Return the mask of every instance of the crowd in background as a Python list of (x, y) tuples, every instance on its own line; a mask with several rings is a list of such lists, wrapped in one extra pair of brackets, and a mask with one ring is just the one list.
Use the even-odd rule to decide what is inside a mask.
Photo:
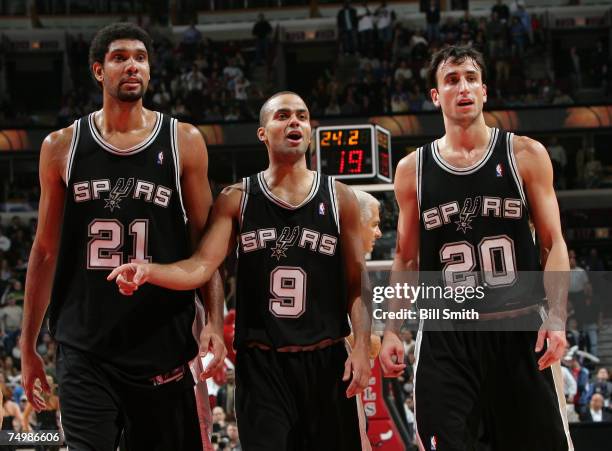
[[(412, 27), (396, 15), (392, 7), (384, 1), (371, 8), (367, 2), (346, 2), (336, 15), (339, 58), (332, 58), (324, 71), (310, 75), (312, 85), (303, 92), (315, 116), (391, 114), (434, 110), (425, 76), (427, 63), (432, 53), (447, 44), (472, 44), (484, 53), (487, 65), (488, 108), (553, 105), (568, 105), (581, 100), (575, 96), (583, 88), (600, 89), (599, 100), (611, 96), (608, 43), (600, 40), (587, 47), (565, 49), (552, 45), (544, 28), (542, 16), (531, 14), (520, 0), (510, 7), (500, 0), (492, 8), (488, 17), (473, 17), (467, 9), (459, 19), (448, 17), (442, 20), (438, 0), (431, 0), (420, 26)], [(151, 82), (144, 101), (147, 106), (193, 122), (222, 122), (240, 120), (255, 120), (258, 109), (272, 88), (266, 81), (272, 67), (267, 65), (263, 83), (254, 83), (251, 77), (254, 67), (270, 62), (275, 47), (271, 45), (274, 29), (261, 13), (253, 26), (250, 40), (234, 41), (213, 41), (202, 34), (193, 21), (180, 36), (153, 32), (155, 58), (151, 67)], [(63, 125), (101, 106), (101, 94), (91, 78), (87, 56), (89, 44), (81, 35), (70, 35), (68, 55), (73, 89), (63, 96), (57, 125)], [(11, 111), (11, 101), (0, 99), (0, 109), (8, 122), (35, 112)]]
[[(586, 86), (602, 89), (606, 95), (610, 95), (610, 59), (602, 41), (597, 41), (591, 48), (578, 50), (575, 46), (552, 55), (542, 25), (542, 18), (527, 11), (523, 2), (519, 1), (514, 12), (500, 0), (493, 6), (489, 17), (474, 18), (467, 9), (459, 20), (449, 17), (442, 22), (438, 1), (432, 0), (422, 26), (412, 28), (398, 21), (391, 7), (384, 2), (377, 8), (371, 10), (366, 1), (357, 9), (347, 1), (338, 13), (337, 20), (340, 53), (344, 55), (331, 70), (326, 70), (314, 79), (309, 99), (315, 116), (381, 114), (417, 112), (434, 110), (426, 78), (426, 70), (430, 55), (446, 44), (472, 45), (484, 53), (487, 66), (488, 107), (511, 107), (573, 104), (575, 92)], [(342, 65), (357, 69), (352, 71), (344, 70)], [(561, 68), (555, 74), (554, 66)]]

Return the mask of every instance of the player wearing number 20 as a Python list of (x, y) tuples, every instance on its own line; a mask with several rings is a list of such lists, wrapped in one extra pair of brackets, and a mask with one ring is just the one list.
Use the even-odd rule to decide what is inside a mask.
[[(189, 256), (204, 229), (212, 198), (207, 179), (207, 154), (202, 136), (193, 126), (144, 108), (141, 101), (149, 83), (151, 40), (144, 30), (132, 24), (111, 24), (98, 32), (91, 43), (90, 56), (92, 72), (103, 93), (103, 108), (50, 135), (42, 145), (40, 166), (41, 188), (39, 224), (28, 267), (22, 347), (23, 378), (28, 398), (38, 411), (45, 406), (33, 392), (36, 378), (46, 385), (42, 361), (35, 351), (36, 339), (48, 304), (50, 330), (59, 343), (57, 362), (62, 422), (69, 449), (109, 451), (116, 449), (122, 433), (130, 450), (197, 450), (203, 447), (192, 375), (187, 363), (198, 354), (198, 344), (191, 332), (195, 317), (195, 291), (170, 291), (149, 285), (131, 299), (121, 295), (105, 280), (109, 270), (129, 261), (169, 262)], [(217, 288), (211, 288), (205, 297), (209, 322), (200, 338), (202, 347), (212, 348), (221, 361), (225, 351), (222, 340), (222, 295)]]
[[(485, 284), (490, 295), (479, 301), (480, 321), (474, 327), (490, 327), (488, 331), (469, 330), (469, 323), (463, 323), (451, 331), (434, 331), (430, 322), (422, 322), (417, 339), (414, 394), (417, 432), (422, 450), (460, 450), (475, 449), (480, 424), (484, 425), (492, 449), (504, 451), (520, 449), (557, 451), (573, 449), (566, 422), (559, 359), (565, 348), (564, 324), (567, 286), (547, 282), (569, 268), (567, 250), (561, 232), (559, 212), (552, 182), (552, 168), (546, 149), (539, 142), (486, 126), (482, 109), (486, 101), (485, 64), (481, 54), (472, 48), (451, 46), (433, 55), (429, 71), (432, 100), (442, 110), (446, 134), (400, 161), (396, 174), (395, 191), (400, 210), (397, 249), (393, 270), (438, 272), (447, 286)], [(395, 377), (403, 368), (403, 347), (397, 335), (397, 325), (391, 322), (385, 332), (381, 354), (381, 363), (386, 374)], [(525, 290), (520, 282), (521, 271), (537, 271), (545, 268), (544, 286), (548, 300), (548, 318), (543, 322), (543, 290)], [(540, 250), (530, 230), (530, 218), (534, 223)]]

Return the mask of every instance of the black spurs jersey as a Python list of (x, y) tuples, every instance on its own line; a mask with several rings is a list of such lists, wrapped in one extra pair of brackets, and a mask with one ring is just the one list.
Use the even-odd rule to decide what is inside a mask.
[[(484, 287), (485, 297), (478, 305), (470, 304), (462, 307), (476, 308), (481, 312), (511, 310), (543, 301), (544, 294), (541, 278), (536, 272), (541, 270), (539, 251), (530, 225), (527, 201), (512, 149), (512, 133), (492, 128), (490, 144), (481, 160), (468, 168), (455, 168), (441, 157), (436, 140), (417, 150), (417, 190), (420, 220), (420, 242), (419, 265), (422, 280), (440, 276), (445, 286), (467, 285)], [(451, 303), (458, 308), (463, 305)]]
[(194, 315), (194, 291), (171, 291), (145, 283), (132, 297), (119, 294), (116, 284), (105, 280), (110, 271), (118, 265), (137, 260), (164, 263), (180, 260), (191, 255), (179, 178), (179, 156), (177, 144), (177, 121), (158, 113), (154, 129), (147, 139), (127, 150), (119, 150), (105, 141), (96, 128), (93, 113), (75, 122), (66, 175), (67, 189), (60, 249), (50, 308), (50, 330), (59, 342), (93, 354), (123, 370), (131, 376), (148, 378), (175, 368), (192, 358), (197, 352), (197, 346), (192, 334)]
[(238, 244), (237, 307), (235, 343), (237, 347), (249, 342), (256, 342), (275, 348), (294, 345), (303, 346), (314, 344), (326, 339), (337, 339), (348, 335), (347, 299), (339, 230), (339, 218), (334, 181), (329, 177), (316, 174), (310, 193), (300, 205), (293, 206), (276, 197), (267, 186), (262, 173), (243, 179), (244, 191), (241, 206), (241, 217)]

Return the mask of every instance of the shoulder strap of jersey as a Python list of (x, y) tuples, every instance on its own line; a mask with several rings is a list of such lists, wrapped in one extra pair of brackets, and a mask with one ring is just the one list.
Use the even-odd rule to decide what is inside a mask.
[(507, 132), (504, 141), (507, 158), (508, 166), (515, 182), (517, 189), (521, 197), (523, 203), (526, 208), (528, 207), (527, 200), (524, 190), (523, 182), (519, 172), (514, 153), (513, 144), (513, 140), (514, 134), (510, 132)]
[(178, 144), (178, 120), (162, 114), (162, 127), (168, 126), (170, 133), (170, 141), (171, 151), (173, 158), (174, 172), (176, 189), (178, 194), (181, 210), (183, 214), (184, 221), (187, 222), (187, 216), (183, 201), (183, 198), (181, 188), (181, 171), (180, 154)]
[(81, 119), (77, 119), (73, 124), (74, 128), (72, 137), (69, 149), (65, 172), (65, 182), (67, 186), (69, 185), (75, 153), (79, 142), (81, 125)]
[(336, 183), (335, 178), (331, 176), (327, 176), (322, 178), (322, 183), (328, 185), (327, 188), (329, 192), (332, 214), (339, 234), (340, 232), (340, 215), (338, 197), (337, 199)]
[(242, 180), (242, 187), (243, 191), (241, 196), (240, 209), (239, 226), (239, 230), (242, 230), (244, 216), (249, 198), (249, 193), (250, 195), (251, 188), (253, 181), (253, 176), (249, 177), (244, 177)]

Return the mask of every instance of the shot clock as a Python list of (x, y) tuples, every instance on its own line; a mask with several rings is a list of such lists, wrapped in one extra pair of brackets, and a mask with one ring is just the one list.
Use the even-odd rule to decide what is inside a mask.
[(377, 178), (385, 182), (392, 182), (391, 139), (389, 131), (377, 125), (366, 124), (362, 125), (336, 126), (321, 126), (316, 129), (316, 154), (317, 170), (322, 173), (334, 176), (339, 179), (372, 179)]

